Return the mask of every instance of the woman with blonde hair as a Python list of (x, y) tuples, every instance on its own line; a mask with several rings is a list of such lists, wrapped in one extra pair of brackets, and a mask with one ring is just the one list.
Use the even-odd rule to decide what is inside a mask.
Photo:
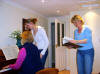
[(90, 29), (90, 28), (85, 25), (84, 26), (84, 22), (81, 16), (78, 15), (74, 15), (71, 20), (71, 24), (72, 22), (77, 29), (74, 31), (74, 39), (76, 40), (70, 40), (71, 43), (74, 43), (79, 45), (83, 47), (78, 48), (77, 53), (77, 60), (78, 74), (92, 74), (92, 70), (94, 57), (94, 50), (92, 42), (92, 33)]
[(43, 67), (45, 64), (48, 53), (48, 51), (47, 48), (48, 50), (49, 41), (46, 33), (43, 27), (37, 25), (36, 22), (37, 24), (37, 19), (35, 18), (28, 18), (30, 19), (26, 19), (25, 24), (26, 24), (25, 27), (26, 29), (30, 29), (34, 38), (34, 43), (37, 47), (38, 48), (40, 53), (40, 57), (42, 61)]
[(12, 64), (5, 67), (3, 68), (9, 68), (7, 67), (17, 70), (19, 69), (19, 74), (34, 74), (38, 71), (44, 68), (43, 67), (40, 57), (40, 54), (37, 47), (33, 44), (33, 37), (31, 32), (29, 31), (24, 31), (21, 36), (22, 38), (21, 42), (22, 42), (23, 45), (19, 52), (18, 57), (15, 64)]

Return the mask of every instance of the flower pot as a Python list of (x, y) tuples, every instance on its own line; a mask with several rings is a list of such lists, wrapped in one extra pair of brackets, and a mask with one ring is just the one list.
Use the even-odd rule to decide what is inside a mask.
[(19, 47), (17, 48), (21, 48), (22, 44), (21, 46), (21, 39), (17, 39), (16, 45)]

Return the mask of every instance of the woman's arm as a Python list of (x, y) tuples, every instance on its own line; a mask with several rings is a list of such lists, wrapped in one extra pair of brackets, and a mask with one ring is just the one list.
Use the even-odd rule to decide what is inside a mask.
[(42, 32), (42, 37), (45, 43), (44, 49), (42, 50), (41, 54), (44, 55), (48, 47), (49, 43), (49, 41), (46, 33), (44, 29), (43, 28), (41, 34)]
[(16, 70), (20, 69), (23, 62), (26, 56), (26, 52), (25, 48), (23, 48), (19, 51), (17, 59), (15, 64), (13, 64), (9, 65), (9, 67)]
[(80, 44), (87, 43), (87, 39), (82, 39), (84, 40), (70, 40), (69, 42), (77, 44), (78, 43), (82, 43)]

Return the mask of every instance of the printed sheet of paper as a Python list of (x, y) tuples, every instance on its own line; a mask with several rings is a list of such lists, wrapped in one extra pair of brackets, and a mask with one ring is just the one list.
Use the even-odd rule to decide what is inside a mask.
[(68, 37), (64, 37), (63, 40), (63, 44), (70, 42), (69, 41), (69, 40), (73, 40), (73, 39)]
[(19, 50), (17, 46), (7, 46), (9, 47), (2, 48), (2, 50), (5, 56), (6, 60), (16, 59), (18, 54)]

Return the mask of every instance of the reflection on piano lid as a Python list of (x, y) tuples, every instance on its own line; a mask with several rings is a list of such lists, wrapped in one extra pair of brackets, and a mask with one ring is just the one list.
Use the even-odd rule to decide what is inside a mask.
[(7, 68), (7, 69), (0, 70), (0, 73), (11, 70), (11, 68)]

